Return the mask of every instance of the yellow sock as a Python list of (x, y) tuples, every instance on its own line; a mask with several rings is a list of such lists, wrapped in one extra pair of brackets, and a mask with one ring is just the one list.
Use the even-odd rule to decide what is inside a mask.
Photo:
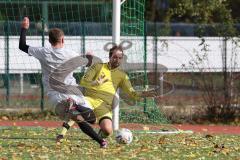
[(71, 119), (68, 123), (68, 124), (70, 127), (74, 125), (75, 122), (72, 120)]
[[(62, 135), (64, 136), (64, 134), (65, 136), (69, 128), (63, 127), (61, 134)], [(71, 120), (67, 123), (69, 126), (69, 127), (73, 126), (75, 122)]]

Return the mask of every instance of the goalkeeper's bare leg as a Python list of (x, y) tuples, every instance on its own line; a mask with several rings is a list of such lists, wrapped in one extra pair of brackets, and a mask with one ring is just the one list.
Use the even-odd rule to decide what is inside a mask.
[(99, 121), (100, 131), (99, 129), (98, 135), (102, 138), (106, 138), (110, 136), (110, 134), (111, 136), (113, 132), (112, 123), (112, 119), (110, 117), (106, 116), (104, 117), (102, 117)]

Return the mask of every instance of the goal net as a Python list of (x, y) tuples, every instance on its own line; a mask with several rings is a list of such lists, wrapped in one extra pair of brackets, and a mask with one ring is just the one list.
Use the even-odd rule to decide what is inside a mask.
[[(108, 62), (108, 52), (103, 48), (107, 43), (112, 42), (112, 0), (80, 0), (82, 1), (72, 0), (68, 1), (64, 0), (50, 0), (46, 1), (34, 0), (15, 0), (13, 1), (1, 1), (0, 4), (1, 9), (0, 14), (0, 77), (0, 100), (1, 98), (0, 107), (10, 108), (43, 109), (52, 108), (47, 100), (41, 80), (41, 67), (39, 62), (18, 49), (18, 45), (20, 32), (20, 23), (24, 16), (28, 16), (30, 20), (30, 28), (27, 33), (27, 44), (34, 46), (49, 46), (48, 37), (47, 33), (49, 29), (55, 27), (61, 28), (65, 34), (65, 44), (66, 48), (77, 52), (82, 55), (89, 51), (93, 52), (95, 56), (101, 58), (103, 62)], [(125, 57), (122, 66), (123, 70), (128, 73), (133, 86), (137, 89), (143, 89), (147, 86), (158, 87), (158, 83), (152, 83), (153, 81), (149, 76), (152, 72), (147, 63), (146, 40), (144, 20), (145, 4), (145, 0), (123, 0), (121, 7), (121, 38), (120, 42), (127, 47), (124, 51)], [(123, 97), (120, 103), (120, 120), (126, 122), (166, 122), (167, 120), (160, 111), (156, 103), (154, 98), (147, 98), (132, 105), (127, 104)], [(75, 71), (74, 75), (79, 82), (86, 68), (82, 67)]]

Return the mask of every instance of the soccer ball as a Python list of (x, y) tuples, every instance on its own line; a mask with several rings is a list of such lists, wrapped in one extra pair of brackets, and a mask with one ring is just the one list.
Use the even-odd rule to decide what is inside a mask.
[(133, 138), (132, 132), (128, 129), (124, 128), (120, 129), (116, 132), (116, 138), (115, 136), (117, 143), (122, 144), (130, 144), (132, 142)]

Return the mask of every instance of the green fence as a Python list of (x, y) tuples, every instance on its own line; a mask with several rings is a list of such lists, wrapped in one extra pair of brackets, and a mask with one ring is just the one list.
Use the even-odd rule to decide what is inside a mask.
[[(2, 60), (0, 63), (0, 74), (1, 78), (0, 83), (1, 87), (0, 90), (1, 108), (27, 108), (31, 109), (38, 108), (44, 110), (51, 107), (44, 92), (44, 87), (41, 81), (41, 69), (38, 62), (34, 59), (29, 57), (18, 49), (18, 40), (20, 33), (20, 23), (24, 16), (29, 16), (31, 25), (27, 33), (27, 43), (34, 46), (43, 46), (47, 45), (48, 38), (47, 33), (50, 27), (60, 27), (65, 32), (66, 42), (65, 46), (78, 52), (83, 54), (87, 51), (93, 49), (97, 45), (101, 46), (93, 52), (106, 54), (101, 57), (106, 60), (108, 56), (103, 49), (104, 44), (111, 42), (112, 24), (111, 26), (112, 16), (112, 0), (98, 0), (64, 1), (60, 0), (56, 1), (51, 0), (49, 1), (27, 0), (27, 1), (16, 0), (10, 1), (0, 1), (2, 23), (0, 23), (0, 29), (4, 35), (0, 35), (1, 41), (4, 45), (0, 50), (0, 55)], [(131, 62), (135, 60), (143, 64), (139, 69), (138, 74), (131, 72), (128, 73), (133, 85), (143, 88), (148, 84), (148, 80), (146, 68), (146, 62), (147, 58), (146, 53), (146, 29), (144, 20), (145, 0), (136, 0), (134, 1), (124, 1), (121, 8), (121, 32), (122, 40), (126, 39), (134, 43), (131, 48), (126, 53)], [(121, 118), (131, 122), (138, 117), (133, 115), (142, 114), (142, 118), (146, 122), (162, 122), (166, 120), (162, 115), (154, 99), (146, 99), (131, 107), (121, 100)], [(73, 73), (79, 82), (85, 68), (83, 68)]]

